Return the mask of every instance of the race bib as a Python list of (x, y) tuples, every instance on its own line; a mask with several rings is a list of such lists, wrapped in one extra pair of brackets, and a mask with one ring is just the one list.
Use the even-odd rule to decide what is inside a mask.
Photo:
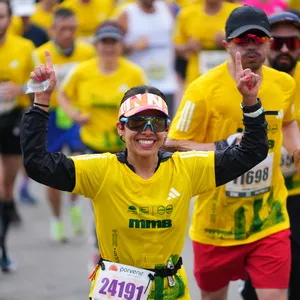
[(239, 198), (244, 197), (249, 197), (258, 195), (270, 191), (272, 178), (273, 161), (274, 153), (269, 153), (267, 158), (253, 168), (236, 179), (226, 184), (226, 196)]
[(147, 77), (151, 80), (161, 80), (165, 78), (167, 74), (167, 68), (166, 64), (164, 60), (160, 60), (150, 59), (149, 60), (147, 63), (145, 70)]
[(282, 173), (285, 178), (293, 176), (296, 172), (296, 169), (292, 160), (292, 157), (288, 154), (287, 150), (283, 147), (281, 149), (281, 163), (280, 165)]
[(104, 261), (106, 262), (103, 262), (105, 266), (104, 270), (101, 269), (97, 277), (95, 285), (92, 296), (92, 300), (102, 300), (106, 299), (119, 300), (146, 300), (148, 296), (151, 289), (152, 281), (149, 276), (154, 276), (155, 273), (147, 270), (126, 265)]
[(204, 50), (199, 52), (199, 71), (201, 74), (205, 73), (211, 69), (221, 64), (230, 57), (227, 52), (228, 51), (221, 50)]
[(57, 83), (57, 87), (58, 89), (61, 85), (66, 76), (71, 69), (75, 67), (78, 63), (76, 62), (71, 62), (73, 63), (69, 63), (58, 65), (54, 65), (55, 74), (56, 74)]

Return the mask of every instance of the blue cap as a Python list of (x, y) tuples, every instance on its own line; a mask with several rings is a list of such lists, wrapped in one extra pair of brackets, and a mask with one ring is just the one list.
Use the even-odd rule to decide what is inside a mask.
[(300, 18), (295, 14), (290, 12), (282, 11), (284, 12), (279, 12), (271, 15), (270, 14), (268, 18), (271, 26), (280, 23), (291, 23), (295, 26), (300, 28)]

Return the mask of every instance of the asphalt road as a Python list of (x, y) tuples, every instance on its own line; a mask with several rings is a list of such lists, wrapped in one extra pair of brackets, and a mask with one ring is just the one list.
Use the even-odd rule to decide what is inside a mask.
[[(84, 210), (86, 230), (87, 234), (79, 238), (71, 238), (68, 243), (59, 245), (50, 241), (49, 236), (49, 223), (50, 211), (45, 200), (45, 188), (37, 183), (31, 182), (30, 187), (33, 193), (39, 200), (38, 206), (29, 206), (18, 204), (19, 209), (23, 219), (23, 223), (21, 227), (13, 228), (10, 233), (9, 242), (10, 255), (16, 261), (18, 268), (17, 272), (10, 274), (2, 274), (0, 270), (0, 300), (86, 300), (89, 288), (88, 273), (88, 261), (91, 254), (88, 235), (91, 231), (92, 221), (92, 211), (88, 200), (83, 198), (81, 202)], [(199, 291), (194, 279), (192, 271), (192, 253), (191, 242), (187, 235), (183, 256), (184, 263), (188, 274), (192, 300), (197, 299), (201, 299)], [(230, 285), (228, 300), (242, 300), (237, 292), (237, 285), (235, 282)]]

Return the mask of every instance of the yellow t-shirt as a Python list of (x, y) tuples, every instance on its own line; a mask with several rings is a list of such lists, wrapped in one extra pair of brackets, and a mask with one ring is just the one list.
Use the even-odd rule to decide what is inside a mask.
[[(56, 84), (57, 89), (61, 87), (62, 82), (68, 73), (73, 68), (78, 64), (94, 57), (95, 55), (95, 50), (93, 46), (87, 43), (81, 42), (75, 42), (75, 50), (71, 56), (66, 56), (62, 54), (53, 41), (49, 41), (36, 49), (35, 54), (37, 58), (42, 64), (46, 64), (45, 57), (45, 50), (49, 50), (51, 54), (53, 62), (57, 80), (57, 86)], [(57, 91), (55, 90), (51, 97), (51, 108), (54, 109), (58, 107), (57, 98)]]
[(74, 12), (77, 18), (78, 22), (78, 29), (77, 36), (82, 39), (86, 40), (90, 40), (90, 38), (94, 36), (96, 30), (101, 23), (108, 19), (113, 11), (114, 7), (114, 0), (92, 0), (88, 3), (83, 3), (79, 0), (66, 0), (60, 4), (59, 7), (60, 9), (62, 7), (70, 9)]
[[(293, 107), (295, 83), (292, 77), (285, 73), (263, 66), (262, 71), (263, 80), (258, 95), (262, 102), (265, 111), (269, 111), (266, 115), (268, 126), (269, 154), (266, 160), (261, 164), (229, 184), (221, 186), (214, 190), (201, 195), (196, 199), (190, 234), (191, 239), (205, 244), (228, 246), (249, 243), (289, 227), (289, 220), (286, 209), (286, 201), (287, 193), (280, 167), (283, 122), (291, 122), (295, 117)], [(201, 76), (190, 85), (185, 93), (170, 130), (169, 137), (176, 140), (191, 140), (201, 143), (209, 143), (225, 139), (234, 133), (243, 131), (243, 126), (240, 105), (242, 98), (236, 87), (236, 83), (229, 73), (227, 61)], [(256, 195), (247, 197), (249, 193)], [(226, 196), (226, 190), (231, 196)]]
[(298, 0), (289, 0), (288, 3), (289, 8), (298, 9), (299, 11), (300, 7), (300, 1)]
[(181, 8), (186, 6), (199, 3), (203, 3), (205, 1), (203, 0), (175, 0), (171, 2), (174, 2), (180, 6)]
[[(296, 119), (298, 123), (298, 126), (300, 126), (300, 102), (298, 98), (299, 97), (300, 93), (300, 63), (298, 62), (296, 66), (295, 72), (293, 76), (296, 82), (296, 94), (298, 97), (295, 98), (295, 104), (294, 102), (295, 108), (295, 113)], [(293, 195), (297, 195), (300, 194), (300, 175), (296, 173), (296, 174), (290, 177), (286, 177), (285, 180), (286, 188), (287, 186), (289, 196)], [(293, 164), (290, 159), (286, 162), (289, 164)]]
[(53, 12), (49, 12), (42, 10), (40, 3), (37, 3), (36, 5), (36, 9), (34, 13), (30, 18), (30, 21), (40, 27), (47, 31), (48, 33), (53, 21), (53, 14), (56, 7), (53, 10)]
[[(215, 37), (217, 33), (224, 32), (225, 24), (228, 17), (232, 10), (239, 6), (238, 4), (223, 2), (221, 10), (216, 15), (207, 15), (204, 10), (204, 6), (200, 4), (191, 5), (182, 9), (179, 13), (176, 19), (174, 34), (173, 39), (175, 44), (182, 45), (186, 44), (190, 38), (198, 40), (201, 44), (203, 50), (213, 50), (217, 49), (215, 42)], [(198, 77), (201, 73), (199, 54), (192, 54), (188, 60), (186, 83), (190, 83)], [(220, 50), (224, 50), (223, 46)]]
[(86, 113), (90, 114), (90, 121), (81, 127), (81, 138), (84, 143), (95, 150), (103, 152), (116, 152), (123, 148), (124, 144), (120, 139), (116, 129), (116, 124), (118, 117), (118, 112), (121, 100), (125, 92), (130, 88), (134, 86), (145, 84), (146, 80), (144, 73), (138, 66), (123, 58), (119, 58), (119, 65), (117, 71), (110, 75), (103, 75), (98, 68), (98, 58), (96, 58), (78, 65), (73, 72), (63, 83), (62, 88), (66, 95), (82, 113)]
[(10, 25), (8, 29), (8, 34), (14, 34), (12, 35), (22, 36), (23, 34), (23, 23), (21, 18), (17, 16), (12, 16)]
[[(76, 185), (72, 193), (80, 194), (92, 199), (96, 229), (100, 251), (103, 258), (115, 262), (148, 269), (160, 268), (166, 265), (171, 256), (176, 262), (182, 251), (188, 220), (190, 200), (193, 196), (215, 187), (214, 158), (214, 152), (191, 152), (174, 153), (168, 160), (161, 162), (158, 169), (150, 179), (144, 179), (135, 173), (124, 163), (119, 162), (116, 156), (110, 153), (72, 157), (75, 164), (76, 176)], [(185, 294), (180, 299), (190, 299), (188, 292), (184, 287), (187, 283), (185, 272), (182, 268), (178, 273), (177, 283), (174, 288), (167, 288), (167, 278), (164, 283), (164, 298), (158, 299), (179, 299), (178, 294)], [(155, 290), (151, 290), (149, 299), (154, 299)], [(153, 289), (157, 281), (152, 285)]]
[[(0, 81), (11, 81), (18, 84), (25, 84), (29, 80), (31, 71), (34, 71), (35, 63), (34, 58), (32, 54), (35, 48), (33, 44), (30, 40), (17, 36), (8, 34), (4, 43), (0, 47), (0, 58), (1, 62), (0, 67)], [(14, 108), (15, 107), (23, 108), (29, 106), (30, 102), (30, 99), (28, 95), (23, 95), (16, 98), (15, 101), (11, 101), (10, 109), (7, 105), (2, 105), (3, 103), (0, 104), (0, 113)]]

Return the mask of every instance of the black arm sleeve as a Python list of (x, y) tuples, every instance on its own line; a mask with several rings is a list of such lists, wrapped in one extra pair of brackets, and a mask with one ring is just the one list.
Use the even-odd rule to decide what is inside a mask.
[(49, 114), (38, 107), (31, 107), (23, 116), (21, 126), (21, 145), (24, 167), (29, 177), (38, 182), (56, 189), (72, 192), (75, 186), (75, 168), (74, 163), (72, 160), (62, 153), (49, 153), (47, 150), (47, 133)]
[(232, 146), (220, 151), (215, 151), (215, 174), (216, 186), (222, 185), (240, 176), (252, 168), (266, 158), (268, 151), (267, 124), (264, 113), (255, 118), (247, 117), (245, 115), (243, 121), (245, 128), (241, 144)]

